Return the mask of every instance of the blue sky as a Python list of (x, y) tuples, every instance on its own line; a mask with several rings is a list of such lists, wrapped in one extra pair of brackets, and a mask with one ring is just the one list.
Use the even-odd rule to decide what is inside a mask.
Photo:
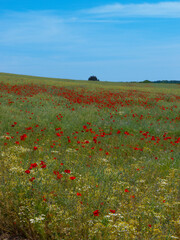
[(57, 0), (49, 1), (39, 0), (15, 0), (0, 0), (0, 72), (5, 72), (50, 77), (54, 77), (86, 80), (90, 75), (95, 75), (102, 81), (141, 81), (147, 79), (154, 81), (159, 79), (176, 80), (180, 80), (180, 1), (157, 1), (153, 0), (135, 1), (121, 0), (117, 1), (99, 0), (69, 0), (65, 1)]

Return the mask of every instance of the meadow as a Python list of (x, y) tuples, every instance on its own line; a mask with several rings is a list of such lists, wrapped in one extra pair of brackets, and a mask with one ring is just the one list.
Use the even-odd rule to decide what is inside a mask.
[(180, 171), (179, 165), (180, 159), (179, 145), (180, 141), (180, 84), (119, 83), (79, 81), (64, 79), (56, 79), (0, 73), (0, 233), (4, 232), (25, 237), (30, 240), (129, 240), (133, 239), (142, 240), (168, 240), (180, 238), (180, 219), (179, 215), (180, 193), (179, 181)]

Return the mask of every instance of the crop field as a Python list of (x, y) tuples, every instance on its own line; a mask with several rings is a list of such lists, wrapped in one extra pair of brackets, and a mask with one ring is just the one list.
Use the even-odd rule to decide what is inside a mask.
[(129, 240), (133, 239), (142, 240), (163, 240), (180, 239), (180, 219), (179, 215), (180, 193), (179, 181), (180, 171), (179, 165), (180, 159), (179, 145), (180, 141), (180, 84), (160, 84), (95, 82), (60, 79), (42, 78), (0, 73), (0, 234), (4, 232), (14, 235), (22, 236), (29, 240)]

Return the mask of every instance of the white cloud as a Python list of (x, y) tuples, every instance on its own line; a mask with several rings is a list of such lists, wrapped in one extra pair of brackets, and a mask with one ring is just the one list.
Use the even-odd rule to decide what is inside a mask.
[(79, 23), (113, 23), (124, 24), (136, 22), (133, 20), (125, 20), (113, 19), (109, 19), (105, 18), (107, 19), (92, 18), (85, 18), (83, 19), (76, 19), (76, 22)]
[(132, 4), (122, 4), (118, 3), (107, 5), (102, 6), (85, 10), (83, 12), (87, 14), (99, 15), (100, 16), (106, 17), (110, 16), (110, 17), (114, 16), (125, 17), (151, 17), (176, 18), (180, 18), (180, 2), (174, 1), (176, 2), (166, 2), (152, 3)]
[(64, 18), (53, 12), (49, 11), (30, 11), (28, 12), (8, 12), (0, 16), (0, 43), (7, 44), (18, 44), (27, 43), (25, 44), (32, 43), (50, 43), (59, 42), (57, 43), (65, 42), (67, 43), (73, 41), (75, 42), (78, 41), (78, 35), (76, 34), (68, 23), (68, 21), (73, 21), (72, 19), (65, 21)]

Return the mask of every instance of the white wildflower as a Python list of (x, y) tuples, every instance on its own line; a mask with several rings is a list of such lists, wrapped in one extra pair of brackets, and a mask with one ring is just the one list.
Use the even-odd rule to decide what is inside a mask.
[(71, 148), (69, 148), (65, 150), (67, 151), (65, 152), (76, 152), (76, 150)]

